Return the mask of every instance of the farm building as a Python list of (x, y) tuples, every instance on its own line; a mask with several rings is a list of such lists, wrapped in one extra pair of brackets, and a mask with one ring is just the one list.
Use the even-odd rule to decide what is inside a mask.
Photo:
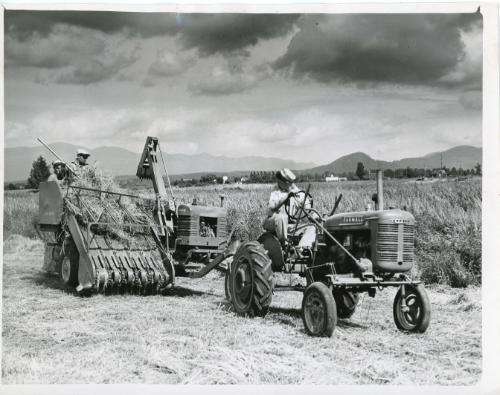
[(336, 182), (340, 181), (340, 178), (332, 174), (329, 176), (325, 177), (325, 181), (328, 182)]
[(325, 177), (325, 181), (328, 182), (332, 182), (347, 181), (347, 177), (341, 177), (335, 176), (332, 174), (329, 176)]

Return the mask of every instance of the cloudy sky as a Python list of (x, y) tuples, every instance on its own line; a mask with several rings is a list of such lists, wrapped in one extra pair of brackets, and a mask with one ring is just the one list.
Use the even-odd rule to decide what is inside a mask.
[(464, 144), (481, 146), (482, 68), (482, 18), (479, 14), (209, 14), (5, 11), (5, 147), (35, 145), (35, 137), (43, 137), (47, 142), (65, 141), (89, 147), (112, 145), (140, 152), (146, 135), (158, 135), (165, 150), (174, 153), (208, 153), (227, 156), (258, 155), (288, 158), (323, 164), (349, 153), (362, 151), (378, 159), (391, 160), (420, 155)]

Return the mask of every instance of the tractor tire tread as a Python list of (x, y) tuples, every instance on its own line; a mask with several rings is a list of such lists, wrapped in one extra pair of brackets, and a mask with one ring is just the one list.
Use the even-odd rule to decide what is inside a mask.
[(252, 302), (249, 311), (245, 313), (251, 316), (259, 316), (263, 317), (267, 314), (272, 298), (272, 279), (273, 273), (271, 269), (271, 261), (263, 247), (259, 242), (253, 241), (242, 244), (236, 253), (233, 259), (233, 262), (237, 260), (240, 255), (244, 255), (250, 262), (251, 260), (254, 276), (254, 293)]

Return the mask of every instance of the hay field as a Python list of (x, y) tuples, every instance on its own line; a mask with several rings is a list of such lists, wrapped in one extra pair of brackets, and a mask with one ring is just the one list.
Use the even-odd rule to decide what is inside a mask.
[(12, 235), (5, 243), (3, 274), (2, 382), (6, 384), (23, 383), (103, 383), (284, 384), (475, 384), (481, 377), (481, 309), (479, 288), (455, 289), (439, 285), (428, 287), (433, 310), (431, 324), (427, 332), (421, 335), (407, 334), (397, 331), (392, 319), (392, 302), (395, 290), (385, 290), (373, 299), (366, 297), (351, 320), (340, 320), (332, 338), (310, 338), (304, 332), (300, 316), (301, 295), (297, 293), (276, 293), (271, 310), (266, 318), (249, 319), (235, 315), (223, 297), (223, 278), (216, 274), (200, 280), (180, 280), (171, 296), (97, 296), (82, 298), (60, 287), (58, 280), (41, 272), (42, 243)]
[[(428, 283), (446, 284), (455, 287), (464, 287), (470, 285), (479, 285), (481, 280), (481, 178), (460, 182), (450, 181), (426, 183), (411, 181), (392, 180), (384, 182), (385, 207), (405, 208), (415, 216), (417, 222), (415, 251), (417, 264), (412, 274)], [(202, 187), (174, 188), (174, 193), (178, 202), (189, 203), (196, 197), (199, 204), (220, 205), (220, 194), (225, 196), (224, 203), (228, 210), (228, 225), (235, 230), (235, 236), (241, 240), (255, 240), (262, 232), (261, 224), (264, 218), (271, 185), (215, 185)], [(311, 187), (315, 207), (322, 213), (329, 213), (334, 204), (335, 197), (342, 193), (343, 197), (337, 212), (343, 212), (363, 210), (376, 190), (375, 181), (354, 182), (335, 183), (313, 183)], [(5, 195), (4, 220), (4, 239), (11, 235), (18, 234), (32, 238), (36, 237), (33, 225), (38, 214), (38, 194), (24, 191), (7, 191)], [(152, 197), (152, 186), (150, 181), (136, 181), (135, 183), (127, 182), (123, 186), (132, 192), (147, 197)], [(305, 189), (306, 185), (298, 185)]]
[[(415, 215), (418, 224), (416, 246), (417, 264), (413, 274), (426, 282), (432, 306), (431, 326), (424, 335), (411, 335), (398, 332), (392, 320), (392, 302), (396, 290), (385, 290), (373, 299), (366, 297), (351, 320), (341, 320), (331, 339), (312, 339), (304, 333), (300, 313), (301, 294), (276, 292), (270, 313), (266, 318), (249, 319), (236, 316), (223, 297), (223, 279), (216, 272), (201, 280), (178, 279), (175, 291), (169, 296), (97, 296), (82, 298), (60, 287), (58, 279), (42, 273), (43, 247), (32, 227), (37, 218), (38, 194), (24, 191), (5, 192), (4, 223), (2, 362), (2, 383), (156, 383), (231, 384), (472, 384), (481, 378), (481, 312), (480, 291), (481, 255), (481, 181), (475, 179), (457, 183), (452, 181), (426, 184), (396, 181), (384, 183), (386, 206), (404, 207)], [(241, 186), (229, 185), (175, 189), (177, 201), (189, 203), (196, 196), (200, 204), (219, 205), (219, 194), (224, 194), (230, 224), (240, 239), (254, 239), (259, 233), (271, 185)], [(311, 192), (319, 212), (329, 212), (336, 195), (344, 193), (339, 212), (363, 209), (375, 190), (374, 182), (331, 183), (313, 184)], [(137, 185), (133, 192), (147, 195), (152, 192), (143, 185)]]

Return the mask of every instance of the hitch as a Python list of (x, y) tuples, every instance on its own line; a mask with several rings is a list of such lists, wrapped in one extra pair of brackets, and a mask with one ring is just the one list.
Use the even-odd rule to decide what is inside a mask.
[(231, 256), (233, 256), (239, 247), (241, 242), (237, 240), (230, 244), (227, 248), (214, 259), (200, 270), (189, 274), (189, 278), (200, 278), (204, 276), (208, 273), (215, 268), (226, 259)]

